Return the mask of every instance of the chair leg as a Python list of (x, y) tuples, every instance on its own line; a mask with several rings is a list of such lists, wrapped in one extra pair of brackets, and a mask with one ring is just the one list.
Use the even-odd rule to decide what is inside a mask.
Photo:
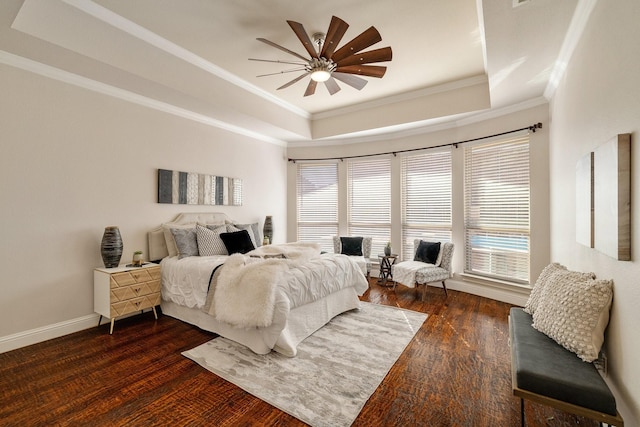
[(442, 282), (444, 291), (446, 296), (448, 296), (446, 285), (444, 279)]

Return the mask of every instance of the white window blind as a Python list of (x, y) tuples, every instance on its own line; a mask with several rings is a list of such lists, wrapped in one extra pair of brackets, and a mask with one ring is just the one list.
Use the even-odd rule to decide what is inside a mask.
[(452, 230), (452, 173), (451, 150), (442, 151), (402, 157), (401, 166), (402, 210), (402, 260), (413, 260), (414, 252), (414, 239), (420, 239), (430, 241), (450, 242)]
[(372, 237), (371, 257), (375, 258), (384, 251), (384, 247), (391, 238), (391, 160), (387, 158), (379, 158), (375, 159), (353, 160), (348, 161), (348, 206), (349, 236), (355, 236)]
[(338, 167), (336, 163), (313, 164), (299, 163), (297, 169), (297, 225), (298, 241), (320, 243), (322, 251), (333, 252), (332, 236), (338, 235)]
[(465, 272), (512, 281), (529, 283), (530, 217), (529, 137), (525, 136), (517, 138), (467, 147), (465, 149)]

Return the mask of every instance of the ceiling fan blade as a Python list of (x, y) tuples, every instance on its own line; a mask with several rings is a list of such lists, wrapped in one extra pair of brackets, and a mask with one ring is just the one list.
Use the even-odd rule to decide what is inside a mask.
[(266, 39), (262, 38), (257, 38), (257, 40), (288, 53), (301, 59), (306, 62), (308, 62), (308, 58), (306, 58), (303, 56), (297, 53), (279, 45)]
[(381, 62), (392, 61), (392, 51), (390, 47), (384, 47), (386, 48), (377, 49), (365, 52), (361, 52), (350, 56), (342, 60), (338, 64), (338, 66), (363, 65), (364, 64)]
[(381, 36), (376, 28), (372, 26), (343, 46), (333, 54), (332, 59), (334, 62), (338, 62), (347, 57), (363, 50), (382, 40)]
[(347, 30), (349, 26), (346, 22), (335, 16), (332, 16), (331, 22), (326, 34), (325, 39), (320, 56), (327, 59), (331, 59), (334, 52)]
[(311, 79), (310, 80), (306, 90), (304, 94), (305, 98), (307, 96), (313, 95), (315, 92), (315, 88), (316, 90), (317, 83), (315, 80)]
[(306, 69), (304, 68), (295, 68), (297, 69), (283, 70), (278, 72), (265, 74), (258, 75), (255, 77), (262, 77), (276, 75), (281, 74), (294, 72), (299, 71), (303, 71)]
[(318, 53), (316, 52), (314, 43), (312, 42), (302, 24), (297, 22), (288, 20), (287, 22), (290, 26), (309, 54), (313, 58), (319, 58)]
[(308, 75), (308, 73), (305, 73), (285, 84), (280, 87), (277, 88), (277, 90), (283, 89), (288, 87), (294, 84), (302, 79)]
[(364, 79), (351, 74), (347, 74), (333, 71), (332, 77), (343, 82), (344, 83), (358, 90), (360, 90), (369, 82)]
[(332, 79), (332, 77), (325, 81), (325, 85), (331, 95), (333, 95), (339, 91), (341, 90), (341, 89), (333, 77)]
[(306, 64), (307, 63), (299, 62), (287, 61), (277, 60), (255, 59), (257, 58), (248, 58), (248, 60), (253, 61), (266, 62), (275, 63), (288, 64), (305, 66)]
[(361, 66), (355, 65), (350, 66), (339, 67), (334, 71), (350, 74), (356, 74), (365, 76), (372, 77), (380, 78), (384, 76), (387, 67), (383, 66), (373, 66), (365, 65)]

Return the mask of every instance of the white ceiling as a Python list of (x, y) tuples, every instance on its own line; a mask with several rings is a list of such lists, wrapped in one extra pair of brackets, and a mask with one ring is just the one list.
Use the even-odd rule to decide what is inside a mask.
[[(324, 137), (339, 138), (349, 135), (370, 134), (431, 124), (489, 109), (500, 109), (542, 98), (552, 72), (557, 67), (561, 49), (579, 0), (532, 0), (514, 8), (511, 0), (326, 0), (319, 2), (287, 0), (256, 1), (252, 0), (4, 0), (0, 6), (0, 60), (11, 65), (54, 73), (45, 66), (52, 66), (79, 85), (104, 84), (100, 89), (124, 98), (120, 91), (131, 93), (165, 111), (172, 109), (193, 119), (273, 141), (310, 141)], [(349, 41), (370, 26), (376, 26), (384, 40), (370, 48), (393, 47), (393, 61), (381, 64), (389, 67), (383, 79), (367, 78), (369, 83), (360, 91), (340, 83), (342, 90), (331, 97), (320, 84), (314, 96), (302, 97), (309, 77), (281, 91), (275, 89), (301, 73), (296, 73), (257, 78), (259, 74), (278, 72), (289, 66), (251, 61), (247, 58), (290, 60), (287, 54), (255, 40), (259, 36), (307, 56), (304, 49), (285, 20), (301, 22), (308, 33), (325, 32), (333, 14), (351, 25), (341, 43)], [(16, 57), (35, 61), (28, 67)]]

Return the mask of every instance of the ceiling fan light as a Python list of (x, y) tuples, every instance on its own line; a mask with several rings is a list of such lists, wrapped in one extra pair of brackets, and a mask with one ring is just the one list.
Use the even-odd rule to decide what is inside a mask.
[(331, 74), (329, 71), (322, 69), (318, 70), (316, 70), (311, 73), (311, 79), (317, 82), (324, 82), (328, 80), (331, 76)]

